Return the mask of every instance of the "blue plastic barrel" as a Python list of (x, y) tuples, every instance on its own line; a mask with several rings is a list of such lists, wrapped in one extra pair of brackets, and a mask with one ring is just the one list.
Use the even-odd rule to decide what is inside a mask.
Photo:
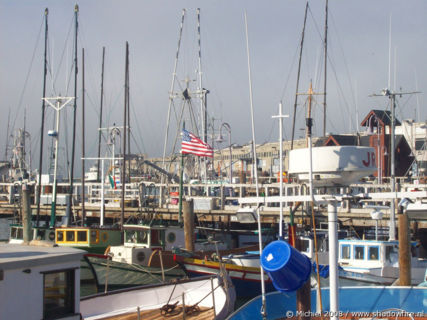
[(265, 270), (272, 281), (275, 288), (279, 291), (289, 292), (290, 291), (294, 291), (298, 289), (306, 282), (310, 275), (311, 271), (311, 263), (309, 258), (291, 246), (286, 241), (280, 240), (272, 242), (266, 246), (261, 255), (261, 264), (264, 270)]

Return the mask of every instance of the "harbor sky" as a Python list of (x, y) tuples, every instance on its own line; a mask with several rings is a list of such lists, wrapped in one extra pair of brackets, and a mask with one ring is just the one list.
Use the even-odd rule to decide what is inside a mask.
[[(249, 86), (244, 17), (247, 13), (249, 47), (257, 144), (278, 139), (278, 123), (270, 117), (277, 114), (279, 102), (283, 102), (285, 114), (292, 115), (294, 102), (299, 49), (306, 2), (293, 0), (279, 1), (171, 1), (120, 1), (104, 0), (76, 1), (0, 0), (0, 38), (2, 42), (0, 57), (1, 132), (0, 153), (2, 159), (10, 110), (9, 130), (23, 127), (26, 114), (26, 129), (30, 132), (34, 166), (39, 142), (43, 70), (44, 10), (49, 9), (49, 69), (47, 96), (73, 96), (73, 59), (74, 5), (79, 4), (78, 55), (78, 85), (77, 108), (81, 108), (81, 49), (85, 49), (86, 113), (86, 156), (96, 156), (97, 133), (100, 95), (102, 47), (106, 47), (104, 93), (104, 126), (123, 125), (125, 44), (128, 40), (130, 51), (130, 86), (132, 141), (132, 151), (154, 157), (162, 156), (170, 90), (183, 8), (187, 9), (178, 63), (177, 78), (197, 80), (197, 58), (198, 54), (196, 8), (200, 8), (201, 47), (203, 87), (208, 89), (208, 114), (218, 135), (221, 122), (230, 123), (233, 143), (244, 144), (251, 140)], [(425, 91), (427, 80), (425, 57), (427, 53), (427, 3), (421, 0), (407, 1), (343, 1), (329, 0), (327, 110), (327, 133), (354, 133), (363, 117), (372, 109), (389, 109), (387, 97), (369, 97), (389, 86), (396, 91)], [(310, 1), (308, 10), (299, 92), (307, 92), (311, 80), (315, 92), (323, 93), (323, 49), (325, 1)], [(425, 121), (427, 117), (422, 94), (399, 97), (396, 114), (399, 120), (411, 118), (417, 121)], [(314, 135), (321, 135), (323, 131), (323, 97), (317, 95), (314, 110)], [(304, 98), (300, 96), (296, 128), (296, 138), (303, 135), (305, 111)], [(63, 130), (71, 132), (72, 116), (70, 107), (63, 121)], [(285, 139), (290, 139), (291, 117), (285, 120)], [(50, 109), (46, 124), (49, 130), (53, 125), (53, 113)], [(77, 151), (80, 147), (81, 135), (77, 132)], [(61, 142), (64, 149), (72, 142), (68, 140)], [(77, 115), (79, 131), (81, 126), (81, 116)], [(221, 147), (227, 147), (228, 140), (224, 139)]]

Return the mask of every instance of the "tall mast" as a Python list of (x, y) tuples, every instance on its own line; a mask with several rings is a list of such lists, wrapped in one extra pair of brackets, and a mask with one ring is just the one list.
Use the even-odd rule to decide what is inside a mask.
[(85, 223), (86, 218), (85, 207), (85, 59), (84, 48), (82, 48), (82, 176), (81, 180), (82, 186), (82, 199), (81, 203), (82, 213), (82, 227)]
[(304, 41), (306, 22), (307, 18), (308, 6), (308, 2), (307, 0), (305, 11), (304, 21), (302, 33), (301, 38), (298, 69), (297, 75), (297, 79), (294, 105), (293, 116), (292, 125), (291, 146), (291, 151), (293, 148), (295, 130), (295, 125), (296, 113), (298, 97), (299, 85), (301, 67), (302, 55)]
[[(42, 171), (43, 149), (43, 139), (44, 129), (45, 107), (45, 101), (46, 100), (42, 99), (42, 106), (41, 123), (40, 144), (39, 161), (39, 165), (38, 184), (36, 190), (37, 205), (36, 220), (36, 227), (40, 226), (39, 225), (40, 211), (40, 206), (41, 184)], [(46, 93), (46, 89), (47, 67), (47, 54), (48, 32), (48, 7), (45, 10), (45, 33), (44, 56), (44, 67), (43, 84), (43, 88), (42, 97), (45, 97)]]
[(67, 211), (71, 216), (69, 217), (68, 221), (70, 221), (72, 214), (71, 212), (73, 199), (73, 191), (74, 169), (75, 147), (76, 125), (77, 101), (77, 79), (78, 69), (77, 50), (78, 38), (77, 40), (78, 32), (78, 13), (79, 9), (78, 5), (75, 5), (75, 28), (74, 51), (74, 94), (73, 119), (73, 126), (72, 149), (71, 162), (70, 183), (69, 196), (70, 200), (68, 204), (69, 207)]
[[(127, 96), (126, 100), (127, 114), (127, 128), (125, 127), (127, 131), (127, 144), (128, 142), (127, 150), (127, 154), (131, 155), (131, 143), (130, 122), (130, 88), (129, 67), (129, 51), (128, 53), (127, 63), (126, 82), (125, 93)], [(128, 170), (130, 176), (130, 161), (128, 161)]]
[(326, 0), (325, 15), (325, 30), (324, 51), (324, 103), (323, 101), (324, 107), (323, 130), (323, 136), (326, 136), (326, 119), (327, 99), (326, 92), (327, 86), (327, 43), (328, 23), (328, 0)]
[[(101, 82), (101, 89), (100, 106), (99, 127), (99, 129), (102, 128), (102, 123), (103, 107), (104, 87), (104, 71), (105, 51), (105, 47), (103, 47), (102, 56), (102, 61)], [(99, 130), (98, 135), (98, 150), (97, 171), (97, 181), (99, 181), (100, 162), (101, 144), (101, 138), (102, 134), (101, 130)]]
[(126, 176), (125, 172), (126, 168), (126, 150), (127, 128), (127, 119), (128, 119), (127, 115), (128, 107), (127, 108), (128, 102), (128, 77), (129, 55), (129, 46), (127, 41), (126, 43), (126, 47), (125, 70), (125, 81), (124, 104), (124, 115), (123, 119), (124, 123), (123, 138), (123, 156), (121, 172), (122, 193), (121, 195), (122, 199), (121, 200), (121, 227), (123, 230), (124, 218), (125, 196), (125, 182)]
[[(200, 109), (202, 122), (201, 125), (202, 125), (203, 141), (208, 144), (207, 125), (207, 113), (206, 96), (209, 91), (204, 89), (202, 83), (202, 76), (201, 43), (200, 20), (200, 8), (197, 8), (196, 12), (197, 16), (197, 26), (198, 48), (198, 79), (200, 102)], [(206, 156), (203, 161), (204, 179), (207, 180), (207, 171)]]
[(183, 8), (182, 13), (180, 28), (177, 48), (174, 65), (173, 73), (170, 90), (169, 93), (169, 102), (168, 107), (167, 122), (165, 136), (164, 147), (163, 152), (162, 167), (165, 171), (166, 169), (165, 160), (166, 154), (166, 150), (169, 132), (169, 127), (171, 111), (172, 106), (174, 97), (174, 86), (176, 79), (176, 74), (180, 49), (183, 30), (185, 16), (186, 10), (184, 9)]

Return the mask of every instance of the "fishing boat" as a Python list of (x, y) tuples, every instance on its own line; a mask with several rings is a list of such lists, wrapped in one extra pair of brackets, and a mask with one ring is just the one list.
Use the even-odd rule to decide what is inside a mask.
[(89, 296), (82, 298), (80, 304), (80, 311), (83, 319), (123, 319), (123, 317), (139, 319), (219, 319), (225, 319), (231, 312), (234, 308), (235, 297), (235, 291), (228, 279), (217, 276), (210, 276), (196, 279), (187, 279), (176, 281), (175, 283), (138, 287)]
[[(177, 266), (173, 259), (173, 249), (185, 248), (185, 238), (184, 229), (178, 226), (159, 224), (138, 224), (132, 225), (128, 224), (123, 226), (124, 238), (124, 244), (110, 246), (108, 251), (114, 261), (145, 266), (165, 267), (166, 268)], [(195, 230), (194, 238), (195, 252), (204, 252), (208, 254), (215, 252), (216, 249), (221, 250), (229, 249), (228, 243), (205, 238)]]
[[(398, 251), (399, 245), (398, 241), (360, 240), (346, 239), (338, 240), (339, 248), (339, 253), (338, 262), (341, 268), (340, 273), (340, 278), (355, 280), (368, 283), (372, 283), (386, 285), (392, 285), (399, 277), (399, 255)], [(424, 276), (427, 265), (427, 259), (418, 258), (416, 242), (411, 245), (412, 256), (411, 254), (411, 284), (416, 285), (424, 281)]]

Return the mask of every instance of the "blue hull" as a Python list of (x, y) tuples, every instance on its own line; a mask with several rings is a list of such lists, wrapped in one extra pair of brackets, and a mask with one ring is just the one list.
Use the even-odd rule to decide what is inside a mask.
[[(427, 312), (427, 288), (415, 287), (382, 287), (354, 287), (340, 288), (339, 293), (339, 309), (343, 316), (349, 313), (356, 312), (363, 312), (376, 313), (392, 308), (398, 308), (415, 314), (415, 316), (420, 316)], [(266, 302), (267, 320), (279, 319), (296, 315), (296, 292), (287, 293), (273, 292), (266, 295)], [(250, 301), (232, 314), (228, 319), (233, 320), (262, 319), (260, 312), (262, 304), (260, 295)], [(322, 290), (322, 298), (323, 312), (327, 312), (330, 308), (329, 299), (329, 287)], [(316, 312), (316, 290), (312, 290), (311, 299), (311, 311)]]

